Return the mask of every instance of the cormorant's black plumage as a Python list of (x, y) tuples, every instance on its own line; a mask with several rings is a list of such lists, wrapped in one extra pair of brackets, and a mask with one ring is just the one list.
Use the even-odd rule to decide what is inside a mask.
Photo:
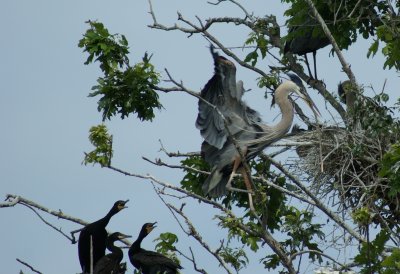
[(123, 254), (122, 249), (114, 245), (115, 241), (131, 237), (132, 236), (125, 235), (119, 232), (116, 232), (108, 236), (106, 243), (107, 248), (111, 253), (104, 256), (98, 261), (94, 268), (93, 274), (121, 274), (125, 273), (125, 270), (121, 270), (120, 264), (123, 258)]
[(105, 228), (109, 222), (112, 216), (113, 216), (125, 207), (125, 204), (129, 201), (120, 201), (115, 202), (113, 206), (106, 216), (93, 223), (89, 224), (82, 229), (79, 236), (78, 243), (78, 253), (81, 266), (83, 273), (90, 273), (90, 243), (92, 237), (93, 249), (93, 266), (105, 255), (107, 232)]
[(129, 250), (128, 254), (131, 262), (134, 267), (141, 271), (142, 274), (178, 274), (178, 269), (182, 269), (182, 267), (167, 257), (163, 255), (156, 252), (144, 250), (140, 246), (142, 241), (155, 227), (155, 223), (147, 223), (143, 225), (139, 235), (136, 241), (132, 245)]

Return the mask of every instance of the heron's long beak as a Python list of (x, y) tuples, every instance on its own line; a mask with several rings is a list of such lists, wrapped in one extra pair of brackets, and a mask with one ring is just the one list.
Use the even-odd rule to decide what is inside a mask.
[(304, 88), (300, 88), (303, 90), (296, 91), (300, 98), (304, 100), (311, 109), (312, 110), (315, 117), (321, 116), (320, 112), (315, 104), (309, 96), (307, 92), (306, 92)]
[(321, 115), (318, 109), (315, 104), (311, 99), (307, 92), (302, 80), (301, 79), (297, 74), (291, 73), (287, 73), (287, 74), (292, 82), (294, 82), (299, 88), (299, 90), (296, 90), (296, 92), (309, 106), (313, 112), (314, 115), (317, 120), (318, 115), (319, 116), (321, 116)]

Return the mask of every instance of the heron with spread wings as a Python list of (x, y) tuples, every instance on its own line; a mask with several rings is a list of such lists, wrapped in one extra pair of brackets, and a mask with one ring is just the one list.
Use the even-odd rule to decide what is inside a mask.
[[(259, 113), (248, 106), (242, 99), (244, 90), (242, 81), (236, 82), (236, 67), (232, 62), (221, 56), (211, 47), (211, 51), (214, 61), (215, 73), (202, 90), (198, 106), (199, 112), (196, 122), (196, 126), (200, 131), (204, 141), (201, 148), (202, 155), (212, 168), (211, 173), (202, 186), (203, 192), (211, 197), (220, 197), (226, 194), (227, 190), (235, 190), (253, 193), (251, 181), (243, 167), (242, 159), (248, 161), (264, 150), (267, 146), (283, 137), (288, 131), (292, 125), (294, 114), (293, 104), (288, 97), (291, 93), (295, 93), (308, 104), (315, 114), (320, 113), (306, 93), (301, 93), (302, 81), (295, 75), (288, 75), (292, 80), (281, 83), (275, 91), (274, 98), (282, 113), (282, 119), (275, 125), (268, 125), (262, 122)], [(238, 169), (242, 173), (247, 190), (239, 190), (231, 186), (231, 180)]]

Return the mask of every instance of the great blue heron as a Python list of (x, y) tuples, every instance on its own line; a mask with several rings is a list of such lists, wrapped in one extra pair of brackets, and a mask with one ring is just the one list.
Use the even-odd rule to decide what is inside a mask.
[(317, 79), (316, 60), (316, 51), (330, 44), (329, 39), (325, 36), (317, 31), (315, 30), (322, 30), (317, 21), (313, 17), (308, 17), (302, 26), (289, 27), (288, 35), (294, 36), (286, 41), (284, 48), (284, 54), (290, 52), (294, 54), (300, 55), (304, 55), (306, 63), (309, 73), (310, 77), (313, 77), (310, 69), (309, 64), (307, 57), (307, 53), (313, 53), (313, 59), (314, 71), (315, 79)]
[(294, 114), (293, 104), (287, 96), (292, 93), (296, 93), (310, 106), (314, 113), (319, 112), (308, 96), (300, 92), (301, 87), (296, 84), (302, 82), (296, 75), (290, 75), (293, 81), (284, 81), (275, 91), (274, 98), (282, 113), (282, 119), (278, 124), (271, 126), (263, 123), (258, 112), (252, 109), (241, 100), (244, 90), (242, 81), (236, 82), (236, 68), (234, 64), (214, 51), (211, 46), (211, 52), (214, 59), (215, 72), (202, 91), (198, 106), (199, 112), (196, 122), (196, 126), (204, 139), (201, 149), (205, 161), (209, 163), (212, 168), (211, 173), (203, 184), (202, 188), (204, 193), (212, 197), (219, 197), (226, 194), (226, 189), (232, 189), (231, 181), (236, 171), (239, 167), (243, 175), (248, 192), (252, 192), (250, 181), (242, 167), (241, 158), (235, 144), (239, 147), (247, 161), (253, 158), (271, 143), (278, 140), (287, 133), (292, 123)]

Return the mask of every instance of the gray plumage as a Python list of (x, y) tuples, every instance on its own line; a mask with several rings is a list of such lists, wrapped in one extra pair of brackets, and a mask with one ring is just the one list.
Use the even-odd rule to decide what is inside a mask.
[(211, 52), (214, 59), (215, 73), (200, 93), (203, 100), (199, 100), (198, 108), (199, 112), (196, 122), (196, 126), (200, 131), (204, 141), (201, 148), (202, 155), (212, 168), (210, 175), (203, 184), (203, 192), (212, 197), (219, 197), (226, 194), (226, 185), (229, 181), (230, 175), (234, 172), (233, 163), (240, 160), (240, 156), (229, 134), (233, 136), (245, 156), (247, 161), (253, 158), (271, 143), (280, 139), (289, 129), (292, 123), (294, 113), (293, 106), (287, 97), (291, 92), (295, 92), (312, 106), (311, 102), (300, 92), (300, 88), (292, 81), (287, 81), (281, 84), (275, 92), (275, 100), (282, 112), (282, 119), (276, 126), (270, 126), (263, 123), (258, 112), (250, 108), (242, 99), (244, 90), (242, 81), (236, 82), (236, 67), (232, 62), (219, 55), (211, 47)]

